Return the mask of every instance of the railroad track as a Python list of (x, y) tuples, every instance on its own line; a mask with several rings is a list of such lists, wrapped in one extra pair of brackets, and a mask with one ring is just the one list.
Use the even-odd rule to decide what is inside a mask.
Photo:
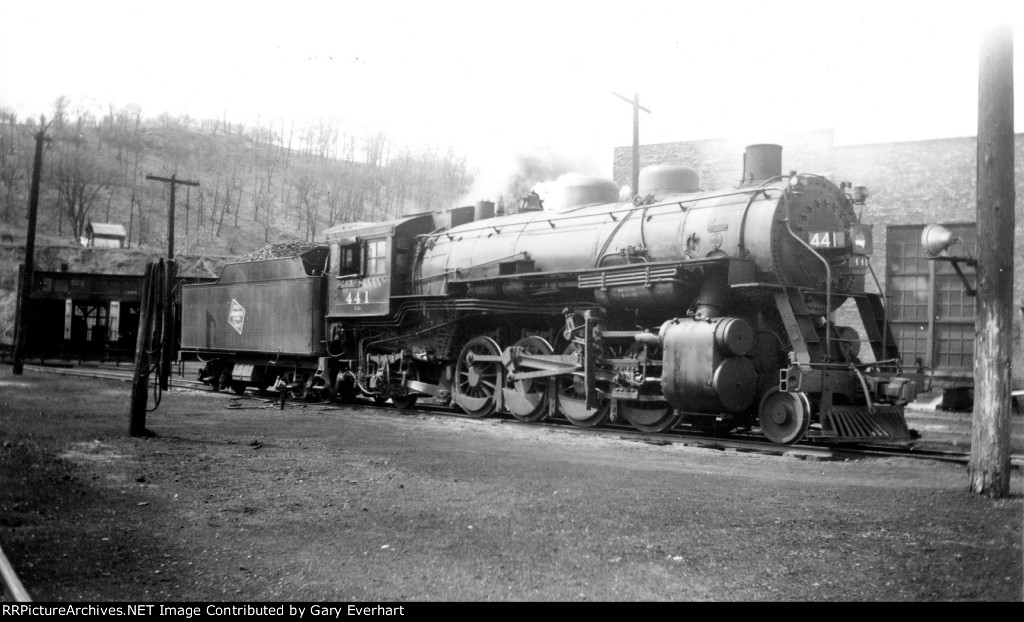
[[(131, 382), (133, 372), (131, 366), (114, 367), (104, 366), (99, 367), (48, 365), (30, 365), (26, 364), (23, 368), (36, 372), (70, 376), (107, 379)], [(202, 382), (182, 377), (172, 373), (168, 383), (173, 388), (196, 389), (209, 389)]]
[[(901, 457), (964, 464), (969, 461), (969, 452), (956, 449), (938, 449), (913, 443), (903, 446), (860, 444), (836, 446), (813, 442), (780, 445), (763, 440), (753, 435), (725, 435), (715, 436), (683, 426), (666, 432), (653, 434), (639, 432), (627, 424), (607, 424), (600, 428), (582, 428), (560, 419), (551, 419), (543, 422), (527, 423), (509, 417), (491, 419), (504, 425), (543, 426), (577, 434), (598, 437), (610, 437), (653, 445), (680, 445), (714, 450), (782, 456), (811, 461), (828, 461), (857, 459), (867, 457)], [(132, 380), (132, 368), (103, 366), (93, 367), (72, 367), (33, 365), (24, 365), (31, 371), (83, 377), (110, 379), (128, 382)], [(389, 406), (381, 406), (368, 400), (358, 403), (359, 407), (434, 416), (456, 417), (479, 421), (468, 416), (445, 408), (420, 405), (408, 410), (399, 411)], [(172, 373), (169, 384), (171, 389), (210, 391), (209, 387), (198, 381)], [(279, 399), (247, 393), (232, 396), (235, 405), (250, 399), (279, 405)], [(345, 407), (341, 404), (300, 403), (302, 406), (329, 409)], [(1024, 455), (1016, 454), (1010, 457), (1013, 468), (1024, 468)], [(300, 402), (286, 401), (284, 407), (291, 408), (298, 406)]]

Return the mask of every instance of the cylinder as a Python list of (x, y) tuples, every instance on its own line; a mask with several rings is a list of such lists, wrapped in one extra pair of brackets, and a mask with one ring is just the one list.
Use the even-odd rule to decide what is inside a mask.
[(749, 323), (739, 318), (724, 318), (714, 327), (715, 341), (716, 345), (727, 355), (736, 356), (746, 356), (753, 345), (754, 333)]
[(740, 318), (721, 318), (706, 320), (683, 318), (668, 322), (661, 327), (660, 334), (663, 350), (662, 390), (667, 402), (674, 407), (688, 412), (739, 412), (751, 404), (755, 396), (757, 384), (757, 373), (750, 359), (739, 356), (730, 356), (730, 352), (748, 352), (753, 340), (753, 333), (748, 323)]
[(743, 410), (751, 404), (756, 394), (757, 382), (757, 376), (755, 368), (749, 359), (741, 357), (731, 357), (723, 360), (714, 371), (711, 385), (716, 395), (727, 411), (738, 412)]

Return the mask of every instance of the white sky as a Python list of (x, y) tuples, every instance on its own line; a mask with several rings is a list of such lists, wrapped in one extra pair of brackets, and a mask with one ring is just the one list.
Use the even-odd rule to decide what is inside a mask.
[[(58, 95), (102, 113), (108, 105), (140, 104), (146, 116), (187, 111), (194, 117), (282, 123), (334, 116), (351, 134), (383, 129), (396, 144), (454, 146), (487, 176), (506, 167), (516, 152), (545, 149), (579, 161), (581, 172), (611, 177), (612, 149), (632, 141), (631, 109), (612, 92), (631, 96), (636, 90), (652, 114), (640, 113), (642, 143), (725, 137), (769, 143), (778, 132), (834, 128), (837, 142), (846, 144), (975, 135), (977, 130), (978, 52), (981, 34), (993, 23), (1008, 23), (1024, 34), (1024, 1), (883, 1), (595, 0), (429, 1), (393, 0), (275, 1), (45, 1), (0, 0), (0, 104), (25, 116), (49, 115)], [(1020, 39), (1015, 56), (1016, 83), (1021, 83)], [(1016, 115), (1024, 114), (1024, 98), (1016, 98)]]

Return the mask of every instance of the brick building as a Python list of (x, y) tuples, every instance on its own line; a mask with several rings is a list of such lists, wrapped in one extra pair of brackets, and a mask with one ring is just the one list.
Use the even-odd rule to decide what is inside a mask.
[[(958, 254), (976, 255), (976, 137), (860, 145), (834, 145), (832, 129), (791, 134), (782, 138), (782, 170), (823, 174), (835, 183), (846, 181), (867, 187), (870, 194), (861, 221), (874, 225), (874, 271), (886, 295), (893, 334), (898, 341), (905, 364), (912, 367), (919, 361), (933, 370), (940, 385), (969, 382), (973, 379), (974, 299), (965, 294), (962, 282), (948, 264), (927, 261), (919, 243), (922, 227), (935, 223), (947, 226), (965, 240), (965, 247), (956, 248)], [(668, 163), (683, 164), (699, 171), (702, 190), (736, 186), (741, 176), (745, 144), (725, 139), (641, 145), (640, 167)], [(1024, 344), (1020, 333), (1024, 314), (1024, 207), (1024, 133), (1015, 135), (1016, 182), (1014, 284), (1014, 388), (1024, 388)], [(632, 162), (631, 147), (615, 148), (613, 176), (619, 185), (630, 184)]]

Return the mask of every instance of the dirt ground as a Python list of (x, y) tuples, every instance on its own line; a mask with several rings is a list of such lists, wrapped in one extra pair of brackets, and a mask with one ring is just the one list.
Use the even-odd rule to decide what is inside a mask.
[(1013, 498), (994, 500), (969, 494), (965, 468), (942, 463), (891, 458), (825, 462), (625, 440), (612, 431), (599, 437), (571, 429), (551, 430), (495, 420), (472, 420), (370, 409), (290, 405), (283, 412), (267, 401), (200, 392), (172, 391), (146, 420), (154, 438), (128, 438), (128, 384), (82, 379), (36, 373), (14, 376), (6, 365), (0, 371), (0, 545), (35, 601), (261, 601), (1021, 601), (1022, 595), (1022, 482), (1019, 470), (1013, 474)]

